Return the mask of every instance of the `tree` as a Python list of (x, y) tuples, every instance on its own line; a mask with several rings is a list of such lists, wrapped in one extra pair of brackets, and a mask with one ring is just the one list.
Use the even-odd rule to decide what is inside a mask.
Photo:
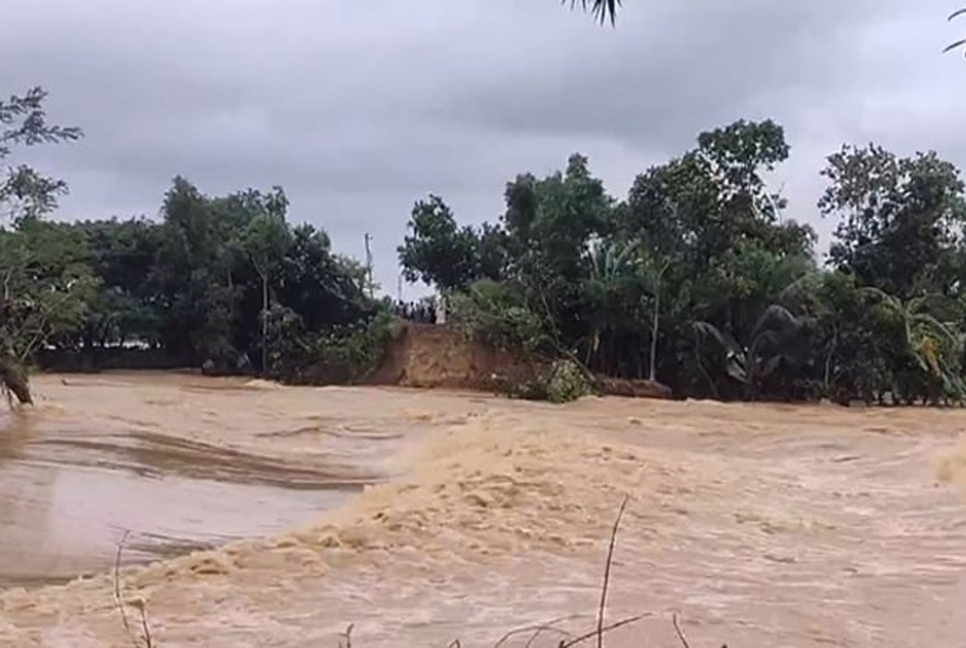
[(657, 382), (657, 359), (661, 312), (661, 301), (663, 289), (662, 282), (670, 266), (668, 259), (658, 260), (651, 254), (643, 253), (636, 260), (638, 270), (644, 279), (646, 289), (651, 297), (651, 318), (648, 381)]
[(157, 346), (161, 338), (161, 317), (154, 305), (162, 299), (156, 275), (158, 253), (162, 243), (162, 227), (143, 218), (134, 218), (124, 221), (115, 220), (86, 221), (58, 226), (75, 232), (84, 240), (83, 247), (89, 252), (86, 261), (102, 286), (90, 307), (89, 317), (75, 346), (86, 349), (103, 348), (110, 344), (122, 346), (130, 341)]
[(955, 166), (939, 158), (935, 152), (919, 153), (911, 158), (900, 158), (875, 144), (861, 149), (846, 144), (840, 151), (828, 157), (826, 167), (821, 173), (831, 181), (818, 205), (823, 215), (840, 217), (829, 258), (837, 268), (855, 274), (861, 282), (906, 298), (929, 288), (948, 295), (957, 281), (957, 259), (966, 221), (966, 202), (963, 183)]
[(939, 296), (935, 295), (916, 296), (906, 301), (873, 287), (867, 287), (863, 292), (873, 298), (886, 313), (898, 321), (902, 332), (900, 349), (913, 359), (926, 382), (926, 397), (938, 398), (940, 390), (944, 397), (962, 399), (966, 394), (966, 387), (962, 379), (962, 339), (950, 325), (939, 320), (929, 309)]
[[(493, 268), (492, 243), (498, 232), (491, 229), (484, 229), (482, 237), (470, 226), (458, 227), (454, 215), (446, 203), (438, 196), (432, 194), (426, 199), (415, 202), (408, 227), (409, 231), (402, 244), (397, 249), (404, 276), (410, 282), (421, 281), (442, 290), (463, 288), (473, 281), (499, 268)], [(484, 240), (487, 244), (486, 269), (480, 252), (484, 247)]]
[[(52, 283), (38, 291), (29, 274), (34, 261), (31, 252), (18, 237), (6, 239), (4, 252), (0, 259), (0, 273), (3, 279), (0, 307), (0, 384), (14, 394), (21, 403), (32, 403), (27, 376), (26, 364), (33, 350), (44, 343), (47, 336), (53, 333), (52, 322), (62, 312), (66, 312), (70, 299), (60, 304), (61, 290), (72, 296), (74, 284)], [(5, 100), (0, 99), (0, 162), (10, 157), (16, 147), (78, 140), (83, 134), (78, 128), (52, 125), (47, 122), (43, 104), (47, 93), (37, 86), (21, 96), (14, 95)], [(0, 181), (0, 218), (6, 217), (16, 228), (51, 212), (57, 205), (57, 196), (67, 191), (66, 183), (42, 175), (28, 165), (6, 167), (6, 177)]]
[(55, 228), (43, 222), (26, 222), (19, 231), (0, 231), (0, 383), (23, 404), (33, 403), (26, 371), (35, 352), (51, 342), (72, 336), (82, 325), (87, 316), (89, 305), (97, 289), (97, 282), (81, 259), (76, 243)]
[(695, 329), (700, 335), (713, 338), (725, 353), (724, 362), (728, 376), (742, 384), (750, 398), (755, 399), (765, 387), (765, 382), (771, 379), (782, 369), (782, 365), (798, 365), (802, 362), (801, 347), (797, 344), (801, 339), (806, 322), (781, 304), (771, 304), (758, 318), (746, 344), (741, 344), (729, 333), (707, 322), (694, 322)]
[[(582, 288), (587, 300), (587, 312), (590, 328), (585, 349), (584, 363), (589, 365), (595, 360), (594, 356), (601, 351), (601, 341), (616, 334), (628, 299), (628, 289), (633, 290), (632, 286), (638, 265), (637, 247), (634, 242), (625, 243), (614, 241), (606, 242), (598, 239), (591, 242), (589, 252), (589, 275)], [(604, 364), (613, 359), (605, 358)], [(631, 299), (637, 298), (636, 293)]]
[(270, 280), (278, 271), (290, 243), (290, 235), (285, 219), (288, 201), (281, 187), (274, 187), (271, 193), (265, 196), (254, 190), (250, 190), (241, 196), (245, 206), (255, 212), (241, 234), (240, 245), (250, 260), (261, 282), (262, 294), (262, 310), (260, 316), (262, 324), (262, 360), (261, 364), (263, 372), (268, 370), (268, 334), (269, 288)]
[(593, 240), (610, 230), (615, 200), (606, 193), (602, 180), (590, 174), (587, 157), (575, 152), (569, 157), (566, 168), (539, 180), (531, 174), (521, 174), (508, 184), (504, 193), (506, 208), (500, 223), (505, 233), (507, 265), (506, 277), (522, 294), (523, 300), (550, 322), (560, 323), (555, 335), (564, 347), (575, 346), (580, 339), (590, 340), (581, 311), (587, 302), (580, 289), (590, 275), (591, 258), (587, 252)]
[[(7, 159), (12, 153), (15, 146), (29, 146), (78, 140), (83, 135), (81, 129), (74, 127), (65, 127), (48, 124), (43, 104), (47, 94), (41, 87), (34, 87), (21, 96), (13, 95), (6, 100), (0, 99), (0, 161)], [(68, 187), (64, 181), (44, 176), (28, 165), (22, 165), (6, 167), (6, 178), (0, 181), (0, 215), (16, 225), (24, 219), (37, 218), (54, 210), (57, 205), (57, 196), (66, 193)]]
[[(159, 295), (153, 307), (162, 319), (162, 347), (182, 362), (203, 363), (211, 373), (231, 373), (247, 367), (247, 359), (261, 355), (261, 371), (301, 380), (303, 365), (312, 362), (312, 354), (321, 352), (316, 347), (349, 337), (334, 333), (371, 320), (377, 309), (374, 302), (364, 294), (365, 276), (358, 264), (333, 253), (326, 233), (307, 225), (292, 227), (287, 222), (288, 201), (281, 186), (266, 192), (250, 189), (215, 198), (204, 194), (184, 178), (175, 178), (162, 207), (161, 244), (153, 271)], [(376, 344), (378, 335), (356, 337)]]

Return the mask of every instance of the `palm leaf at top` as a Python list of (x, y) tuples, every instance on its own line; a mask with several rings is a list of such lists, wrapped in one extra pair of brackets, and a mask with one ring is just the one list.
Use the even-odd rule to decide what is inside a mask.
[[(585, 12), (589, 9), (596, 19), (602, 24), (608, 20), (615, 25), (617, 9), (621, 4), (621, 0), (579, 0), (580, 5)], [(570, 0), (571, 10), (577, 6), (578, 0)], [(566, 4), (568, 0), (562, 0), (562, 4)]]

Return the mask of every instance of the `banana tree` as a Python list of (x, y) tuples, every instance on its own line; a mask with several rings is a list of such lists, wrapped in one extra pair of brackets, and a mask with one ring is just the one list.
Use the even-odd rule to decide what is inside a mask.
[(932, 304), (938, 299), (937, 295), (922, 295), (905, 300), (873, 287), (862, 288), (862, 293), (875, 301), (890, 315), (897, 318), (902, 328), (904, 349), (923, 373), (929, 384), (940, 387), (947, 397), (960, 401), (966, 398), (966, 383), (962, 379), (961, 360), (963, 349), (963, 341), (954, 324), (943, 322), (930, 311)]
[(754, 398), (759, 394), (764, 382), (775, 374), (784, 362), (791, 365), (799, 364), (799, 349), (795, 343), (801, 339), (806, 321), (782, 305), (772, 304), (760, 315), (746, 345), (739, 343), (731, 333), (705, 321), (694, 322), (693, 327), (700, 338), (712, 338), (725, 353), (725, 371), (727, 375), (742, 385), (749, 397)]
[(590, 312), (590, 330), (586, 342), (585, 363), (590, 364), (591, 358), (599, 351), (602, 338), (613, 329), (616, 322), (620, 320), (623, 303), (623, 293), (622, 289), (627, 282), (635, 278), (638, 266), (637, 247), (636, 242), (622, 243), (596, 240), (591, 242), (588, 253), (589, 259), (589, 276), (584, 285), (584, 290), (589, 302)]

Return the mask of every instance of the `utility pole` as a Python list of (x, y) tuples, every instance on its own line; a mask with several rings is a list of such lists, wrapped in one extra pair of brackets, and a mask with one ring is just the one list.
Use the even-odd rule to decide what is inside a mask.
[(403, 274), (404, 273), (400, 272), (397, 279), (397, 300), (400, 305), (402, 302), (402, 296), (403, 278)]
[(370, 233), (366, 232), (364, 238), (365, 242), (366, 260), (366, 264), (368, 287), (368, 291), (371, 299), (373, 296), (373, 262), (370, 244), (372, 237)]

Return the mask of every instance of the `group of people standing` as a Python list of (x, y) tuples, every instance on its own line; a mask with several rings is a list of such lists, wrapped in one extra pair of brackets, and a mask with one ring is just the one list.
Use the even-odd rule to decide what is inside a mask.
[(426, 301), (414, 302), (397, 301), (395, 305), (395, 314), (402, 319), (418, 323), (429, 324), (445, 324), (445, 314), (440, 300), (438, 298), (430, 302)]

